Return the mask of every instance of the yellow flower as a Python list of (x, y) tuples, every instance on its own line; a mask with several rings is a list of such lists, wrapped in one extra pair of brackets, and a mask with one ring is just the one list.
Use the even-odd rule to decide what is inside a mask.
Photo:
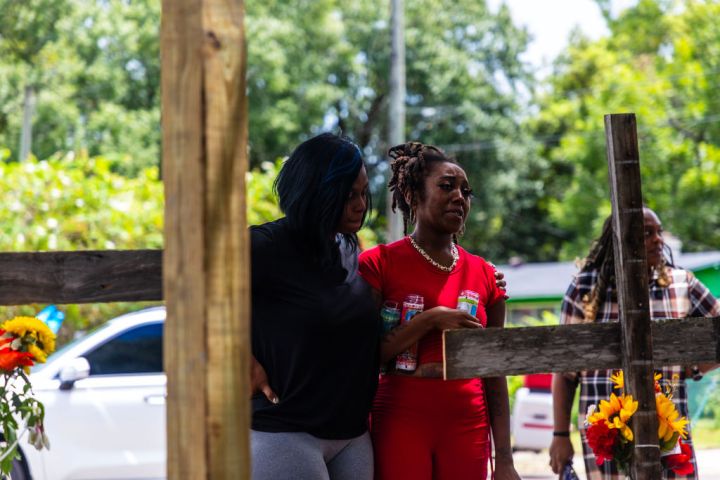
[(658, 420), (658, 437), (663, 442), (670, 441), (675, 433), (679, 434), (684, 440), (687, 436), (687, 432), (686, 427), (689, 422), (686, 417), (681, 417), (675, 406), (669, 398), (662, 394), (656, 395), (656, 404)]
[(588, 417), (588, 422), (593, 424), (603, 420), (608, 428), (615, 428), (619, 430), (621, 435), (628, 441), (632, 441), (634, 437), (633, 433), (627, 423), (638, 408), (638, 402), (633, 400), (632, 395), (622, 395), (619, 397), (612, 393), (609, 401), (601, 400), (599, 406), (599, 410)]
[(47, 359), (47, 354), (42, 350), (35, 345), (34, 344), (30, 344), (27, 351), (34, 357), (34, 361), (40, 363), (44, 363)]
[[(624, 373), (621, 369), (611, 375), (610, 380), (615, 384), (614, 389), (624, 389)], [(654, 374), (654, 382), (656, 386), (656, 391), (658, 382), (663, 376), (659, 373)]]
[(15, 336), (21, 339), (23, 345), (27, 345), (27, 351), (33, 354), (35, 361), (42, 363), (46, 361), (48, 355), (52, 353), (55, 349), (55, 336), (46, 324), (34, 317), (16, 317), (1, 324), (0, 329), (4, 330), (8, 334)]

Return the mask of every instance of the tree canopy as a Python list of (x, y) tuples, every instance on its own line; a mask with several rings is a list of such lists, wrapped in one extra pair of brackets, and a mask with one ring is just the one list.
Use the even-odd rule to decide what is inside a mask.
[[(720, 177), (718, 145), (720, 134), (717, 91), (720, 35), (713, 21), (720, 12), (717, 0), (691, 0), (681, 5), (667, 0), (645, 0), (613, 17), (610, 0), (597, 0), (610, 28), (609, 36), (593, 41), (576, 32), (549, 76), (541, 80), (518, 58), (528, 45), (528, 33), (514, 24), (506, 6), (492, 12), (479, 0), (419, 0), (406, 3), (407, 98), (407, 138), (437, 145), (458, 158), (468, 172), (476, 196), (462, 245), (497, 262), (517, 255), (529, 262), (583, 256), (609, 210), (603, 119), (608, 112), (637, 112), (645, 199), (690, 250), (720, 248), (720, 202), (716, 201)], [(147, 174), (160, 176), (159, 78), (159, 0), (136, 0), (119, 2), (70, 0), (0, 0), (0, 145), (5, 163), (17, 160), (24, 88), (34, 86), (37, 96), (32, 150), (36, 157), (102, 158), (109, 171), (128, 178), (148, 179)], [(277, 172), (277, 161), (308, 136), (329, 129), (356, 139), (366, 154), (378, 213), (371, 224), (375, 240), (384, 241), (387, 105), (390, 32), (389, 6), (386, 0), (337, 1), (246, 0), (251, 163), (260, 172)], [(279, 214), (270, 190), (250, 197), (258, 215)]]
[[(530, 120), (536, 136), (542, 143), (541, 155), (550, 163), (544, 179), (547, 223), (556, 227), (565, 239), (559, 251), (561, 259), (585, 255), (592, 238), (598, 234), (603, 220), (610, 212), (604, 137), (603, 116), (608, 113), (633, 112), (637, 113), (644, 198), (647, 204), (655, 209), (666, 226), (683, 241), (685, 250), (720, 249), (720, 203), (718, 197), (720, 182), (720, 145), (717, 89), (720, 85), (718, 80), (720, 33), (714, 20), (720, 12), (720, 3), (713, 1), (688, 1), (678, 13), (669, 2), (642, 0), (635, 6), (610, 19), (611, 36), (593, 42), (576, 33), (567, 51), (556, 62), (555, 71), (538, 100), (539, 114)], [(638, 35), (647, 30), (653, 35)]]

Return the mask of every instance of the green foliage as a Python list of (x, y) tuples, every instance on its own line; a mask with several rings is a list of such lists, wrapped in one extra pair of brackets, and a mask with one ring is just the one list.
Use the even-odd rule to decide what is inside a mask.
[(509, 407), (511, 412), (513, 411), (515, 399), (516, 394), (517, 390), (523, 386), (523, 376), (507, 376), (506, 378), (508, 387), (508, 391), (510, 404)]
[(0, 52), (9, 52), (0, 59), (0, 140), (0, 144), (13, 146), (19, 143), (22, 114), (22, 103), (25, 86), (32, 85), (37, 93), (37, 105), (33, 125), (33, 153), (40, 158), (46, 158), (60, 151), (87, 149), (91, 156), (102, 155), (111, 160), (113, 169), (129, 175), (139, 175), (145, 168), (159, 165), (159, 84), (160, 80), (159, 37), (160, 2), (156, 0), (135, 0), (131, 2), (116, 2), (69, 0), (32, 0), (26, 1), (0, 0), (1, 21)]
[(163, 192), (156, 169), (146, 169), (138, 178), (129, 178), (113, 173), (109, 161), (102, 157), (76, 156), (53, 157), (45, 162), (32, 159), (22, 163), (0, 163), (0, 188), (4, 193), (4, 200), (0, 206), (0, 216), (3, 228), (0, 232), (0, 251), (162, 248)]
[[(517, 97), (531, 88), (531, 75), (517, 58), (527, 44), (527, 34), (513, 25), (506, 7), (493, 15), (482, 1), (473, 0), (424, 0), (406, 3), (407, 105), (407, 138), (440, 145), (464, 163), (476, 192), (476, 203), (462, 245), (497, 260), (515, 254), (534, 255), (549, 233), (534, 221), (537, 199), (542, 189), (538, 174), (545, 162), (537, 157), (531, 137), (519, 126), (522, 109)], [(386, 1), (368, 0), (349, 4), (331, 1), (314, 2), (311, 8), (298, 9), (296, 5), (280, 0), (248, 4), (250, 135), (254, 162), (263, 161), (263, 156), (279, 157), (310, 132), (331, 126), (353, 137), (366, 153), (377, 206), (384, 213), (384, 184), (387, 123), (388, 70), (390, 59), (390, 25)]]
[[(81, 151), (81, 155), (56, 155), (46, 160), (39, 160), (33, 157), (22, 163), (8, 163), (0, 161), (0, 190), (5, 193), (4, 202), (0, 204), (0, 251), (20, 251), (132, 249), (158, 249), (163, 247), (163, 186), (154, 167), (143, 170), (136, 177), (128, 178), (112, 171), (112, 161), (104, 157), (91, 157)], [(282, 164), (280, 159), (273, 163), (267, 162), (247, 173), (247, 212), (249, 224), (259, 224), (282, 217), (272, 186)], [(59, 343), (64, 343), (73, 337), (76, 331), (88, 330), (115, 316), (155, 304), (148, 302), (62, 305), (66, 320), (59, 334)], [(36, 315), (45, 305), (32, 304), (22, 306), (0, 307), (0, 318)], [(373, 232), (365, 229), (360, 234), (365, 246), (371, 246), (378, 242)], [(7, 155), (7, 149), (0, 148), (0, 160)]]
[(720, 129), (717, 114), (720, 105), (716, 92), (720, 85), (718, 51), (720, 33), (714, 20), (720, 12), (720, 3), (705, 1), (689, 1), (681, 11), (671, 8), (670, 2), (644, 0), (610, 21), (611, 37), (592, 42), (576, 34), (569, 49), (557, 62), (547, 91), (539, 97), (540, 113), (532, 122), (535, 133), (544, 143), (541, 154), (551, 162), (544, 174), (545, 196), (543, 200), (548, 224), (558, 231), (563, 241), (558, 253), (563, 260), (584, 256), (610, 210), (604, 138), (603, 116), (609, 113), (632, 112), (637, 114), (644, 198), (647, 204), (656, 210), (666, 226), (684, 242), (684, 250), (720, 249), (720, 204), (717, 193), (720, 185)]
[(690, 411), (693, 415), (693, 421), (697, 417), (711, 420), (715, 429), (720, 429), (720, 371), (715, 370), (705, 375), (701, 381), (697, 382), (688, 382), (688, 399)]
[(56, 40), (59, 34), (57, 27), (58, 22), (69, 12), (68, 2), (64, 0), (26, 0), (22, 2), (11, 0), (0, 0), (0, 10), (3, 14), (0, 18), (0, 56), (29, 64), (36, 64), (38, 60), (37, 56), (48, 43)]
[(274, 193), (273, 185), (282, 165), (282, 159), (278, 159), (274, 163), (268, 162), (263, 162), (259, 167), (248, 172), (246, 176), (247, 196), (248, 207), (247, 210), (247, 219), (249, 225), (258, 225), (281, 217), (282, 213), (279, 207), (277, 198)]
[[(529, 73), (517, 57), (527, 44), (527, 34), (513, 25), (507, 7), (496, 14), (489, 12), (484, 2), (475, 0), (424, 0), (406, 3), (408, 94), (407, 137), (444, 146), (464, 163), (476, 188), (477, 201), (463, 244), (496, 260), (519, 253), (531, 258), (548, 236), (535, 221), (516, 222), (518, 218), (538, 218), (535, 205), (541, 190), (538, 173), (545, 163), (534, 154), (533, 143), (520, 126), (521, 110), (518, 95), (531, 89)], [(116, 2), (65, 0), (47, 10), (48, 19), (39, 13), (47, 0), (13, 3), (10, 33), (0, 39), (0, 49), (29, 38), (35, 40), (33, 62), (0, 59), (0, 144), (15, 146), (20, 136), (24, 85), (33, 84), (38, 94), (33, 134), (33, 153), (43, 159), (59, 151), (88, 151), (90, 155), (107, 158), (112, 170), (132, 177), (159, 163), (159, 0)], [(357, 140), (369, 158), (371, 179), (380, 212), (384, 213), (384, 183), (389, 51), (390, 31), (386, 0), (291, 2), (283, 0), (251, 0), (245, 5), (248, 46), (249, 139), (253, 167), (283, 156), (308, 135), (327, 129), (340, 130)], [(37, 17), (37, 21), (21, 23), (17, 19)]]
[[(598, 0), (613, 35), (593, 42), (576, 32), (571, 44), (529, 105), (537, 85), (519, 57), (528, 43), (528, 33), (514, 25), (506, 6), (494, 13), (478, 0), (420, 0), (406, 3), (407, 109), (406, 137), (442, 146), (466, 167), (476, 195), (462, 245), (497, 262), (516, 255), (532, 261), (583, 256), (609, 210), (602, 115), (629, 110), (638, 113), (645, 198), (689, 250), (720, 248), (720, 202), (714, 201), (720, 181), (720, 97), (716, 94), (720, 68), (720, 35), (714, 21), (720, 12), (718, 1), (692, 0), (679, 9), (670, 0), (644, 0), (613, 18), (608, 0)], [(104, 158), (111, 171), (142, 178), (147, 168), (159, 166), (159, 35), (160, 1), (117, 2), (70, 0), (0, 0), (0, 145), (10, 146), (0, 154), (3, 161), (14, 161), (20, 134), (24, 88), (30, 84), (37, 93), (32, 152), (39, 158), (49, 158), (58, 151)], [(374, 232), (365, 244), (383, 241), (385, 194), (388, 74), (390, 34), (389, 11), (386, 0), (291, 2), (284, 0), (246, 1), (251, 165), (262, 170), (309, 135), (326, 129), (345, 132), (360, 144), (370, 163), (369, 174), (379, 216), (372, 223)], [(272, 174), (268, 171), (268, 182), (249, 201), (257, 206), (249, 221), (260, 222), (280, 215), (268, 188)]]
[[(25, 251), (162, 248), (163, 203), (163, 187), (156, 168), (145, 169), (135, 178), (127, 178), (112, 172), (110, 161), (103, 157), (90, 157), (86, 154), (75, 155), (69, 154), (42, 161), (32, 158), (22, 163), (0, 163), (0, 191), (4, 191), (4, 200), (0, 205), (0, 251)], [(145, 303), (67, 305), (61, 307), (67, 317), (60, 334), (60, 342), (70, 339), (76, 330), (84, 330), (121, 313), (139, 308)], [(0, 318), (10, 318), (16, 315), (33, 316), (41, 310), (42, 305), (29, 305), (20, 307), (0, 307)]]

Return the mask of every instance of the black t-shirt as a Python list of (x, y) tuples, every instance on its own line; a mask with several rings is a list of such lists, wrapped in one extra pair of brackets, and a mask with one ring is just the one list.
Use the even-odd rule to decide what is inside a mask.
[(379, 355), (380, 319), (373, 301), (370, 288), (357, 273), (357, 255), (344, 244), (340, 243), (340, 257), (331, 268), (323, 270), (311, 260), (289, 231), (285, 218), (259, 226), (251, 227), (252, 255), (252, 352), (267, 372), (270, 386), (279, 397), (279, 404), (274, 405), (261, 394), (253, 396), (253, 430), (270, 432), (306, 432), (325, 439), (348, 439), (366, 432), (368, 414), (377, 384)]

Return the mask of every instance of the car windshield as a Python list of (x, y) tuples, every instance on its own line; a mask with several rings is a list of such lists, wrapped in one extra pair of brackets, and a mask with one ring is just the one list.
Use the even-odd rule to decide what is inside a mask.
[(31, 373), (37, 373), (43, 370), (55, 359), (60, 357), (64, 353), (74, 347), (78, 343), (92, 333), (94, 333), (110, 326), (108, 322), (85, 332), (78, 332), (76, 338), (67, 343), (50, 355), (45, 363), (36, 363), (31, 369)]

